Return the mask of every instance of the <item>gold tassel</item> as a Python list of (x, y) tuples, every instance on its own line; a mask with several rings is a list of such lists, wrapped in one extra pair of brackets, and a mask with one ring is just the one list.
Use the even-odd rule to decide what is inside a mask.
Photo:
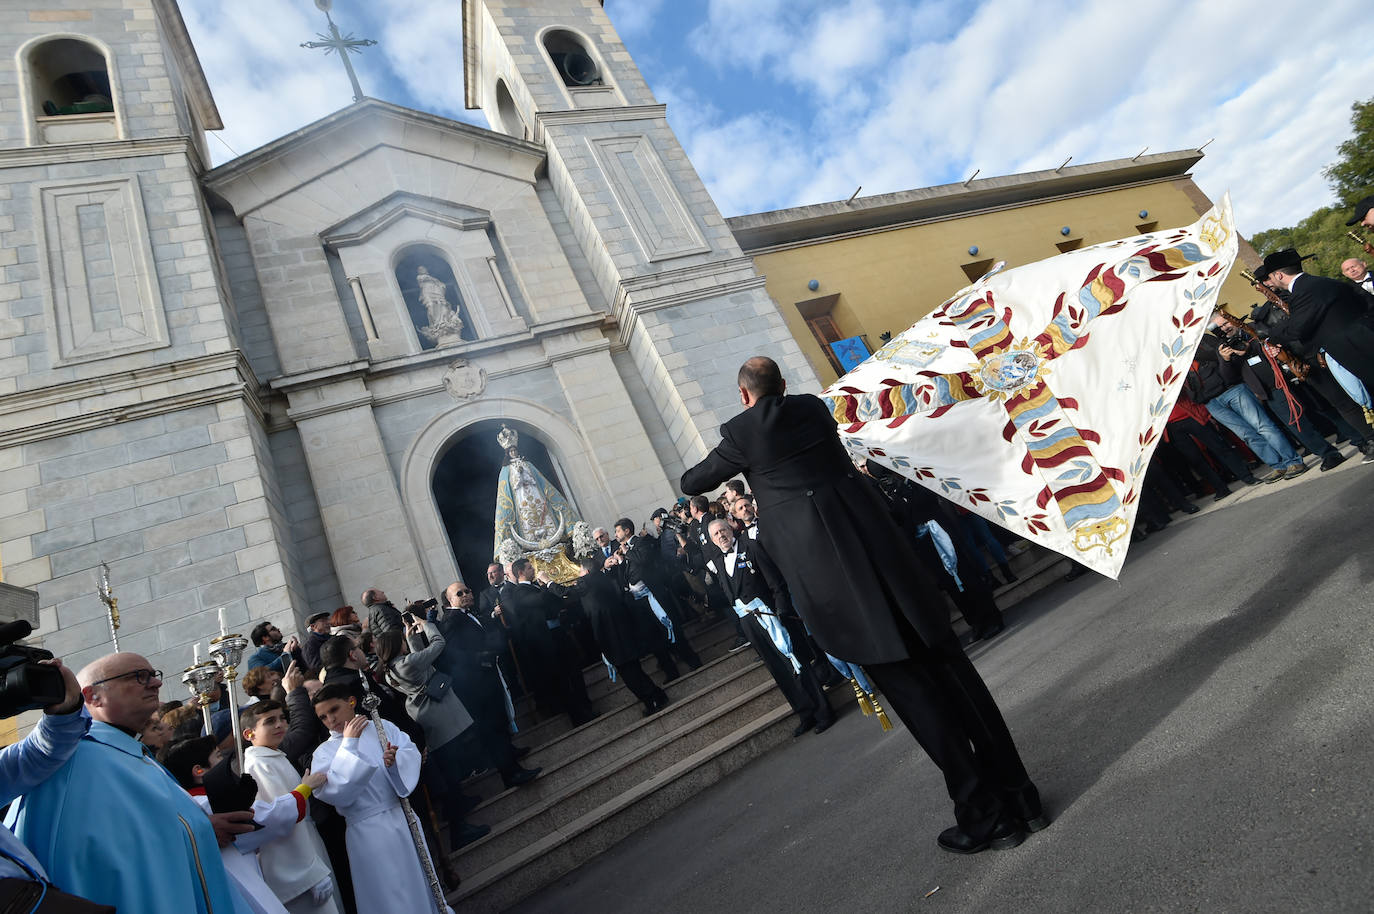
[(871, 716), (875, 713), (868, 696), (861, 688), (856, 681), (851, 680), (852, 685), (860, 708), (863, 716)]
[(1364, 417), (1368, 425), (1374, 426), (1374, 409), (1367, 408), (1363, 408)]
[(870, 692), (867, 696), (872, 706), (875, 710), (878, 720), (884, 732), (892, 730), (893, 726), (885, 711), (880, 704), (875, 694)]

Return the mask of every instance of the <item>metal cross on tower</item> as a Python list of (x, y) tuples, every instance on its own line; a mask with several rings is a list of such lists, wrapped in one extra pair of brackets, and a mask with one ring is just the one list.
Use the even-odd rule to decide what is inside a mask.
[(329, 33), (316, 33), (319, 40), (301, 43), (301, 47), (311, 49), (325, 49), (325, 53), (337, 52), (344, 65), (353, 90), (353, 102), (361, 102), (364, 97), (362, 89), (349, 57), (349, 53), (360, 53), (361, 48), (375, 45), (377, 41), (370, 39), (356, 39), (351, 35), (343, 35), (330, 16), (333, 0), (315, 0), (315, 6), (325, 13), (329, 26)]

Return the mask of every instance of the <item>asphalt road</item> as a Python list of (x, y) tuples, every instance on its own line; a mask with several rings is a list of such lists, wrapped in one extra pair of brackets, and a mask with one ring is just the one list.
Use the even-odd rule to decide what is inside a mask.
[(1015, 849), (960, 858), (938, 850), (934, 838), (953, 818), (941, 777), (900, 724), (884, 735), (872, 719), (850, 712), (825, 735), (809, 735), (769, 753), (512, 910), (520, 912), (837, 912), (1366, 912), (1374, 910), (1374, 607), (1370, 598), (1374, 564), (1374, 465), (1343, 468), (1245, 494), (1136, 544), (1118, 583), (1093, 575), (1049, 588), (1008, 612), (1008, 631), (971, 652), (1005, 714), (1055, 824)]

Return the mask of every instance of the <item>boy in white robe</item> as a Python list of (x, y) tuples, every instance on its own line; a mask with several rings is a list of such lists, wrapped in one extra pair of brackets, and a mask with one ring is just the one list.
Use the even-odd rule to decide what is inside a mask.
[[(260, 857), (264, 879), (291, 914), (340, 914), (340, 908), (334, 896), (333, 877), (325, 848), (308, 814), (281, 840), (275, 843)], [(293, 789), (301, 780), (295, 768), (279, 748), (288, 730), (285, 709), (278, 700), (262, 699), (244, 708), (239, 717), (245, 743), (244, 764), (246, 773), (252, 776), (258, 787), (257, 800), (269, 802)]]
[(215, 737), (207, 736), (174, 742), (160, 755), (163, 765), (207, 814), (250, 808), (257, 830), (236, 836), (232, 843), (219, 848), (225, 870), (252, 914), (289, 914), (264, 880), (258, 856), (258, 848), (286, 837), (304, 812), (308, 795), (325, 781), (325, 775), (310, 775), (292, 791), (266, 802), (253, 802), (257, 789), (252, 780), (235, 774), (232, 769), (235, 759), (231, 755), (218, 763)]
[[(345, 835), (358, 914), (436, 913), (436, 906), (399, 800), (413, 791), (419, 779), (421, 755), (409, 737), (390, 722), (382, 721), (388, 746), (384, 749), (372, 721), (356, 712), (356, 699), (345, 685), (325, 685), (313, 697), (314, 710), (332, 736), (314, 752), (311, 770), (328, 774), (328, 783), (318, 791), (320, 799), (334, 806), (347, 822)], [(437, 914), (453, 914), (446, 904)]]

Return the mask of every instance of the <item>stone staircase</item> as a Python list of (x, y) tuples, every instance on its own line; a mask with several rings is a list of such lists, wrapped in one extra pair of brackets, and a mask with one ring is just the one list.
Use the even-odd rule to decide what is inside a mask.
[[(704, 665), (663, 686), (672, 701), (666, 708), (645, 719), (641, 704), (618, 682), (612, 684), (602, 663), (582, 671), (598, 718), (574, 729), (565, 714), (538, 721), (528, 700), (517, 702), (518, 743), (533, 749), (521, 764), (543, 767), (540, 777), (522, 788), (505, 789), (495, 772), (469, 781), (465, 789), (484, 798), (467, 820), (492, 826), (490, 834), (449, 856), (463, 882), (448, 898), (456, 910), (475, 913), (501, 911), (587, 861), (762, 754), (789, 740), (796, 719), (752, 647), (729, 653), (736, 632), (732, 623), (706, 618), (687, 626), (687, 632)], [(1019, 580), (997, 590), (998, 603), (1004, 608), (1064, 576), (1069, 562), (1031, 546), (1010, 558)], [(844, 688), (831, 693), (831, 705), (841, 714), (853, 706), (852, 694)], [(661, 685), (663, 677), (651, 657), (642, 664)], [(956, 629), (966, 627), (956, 615)]]

